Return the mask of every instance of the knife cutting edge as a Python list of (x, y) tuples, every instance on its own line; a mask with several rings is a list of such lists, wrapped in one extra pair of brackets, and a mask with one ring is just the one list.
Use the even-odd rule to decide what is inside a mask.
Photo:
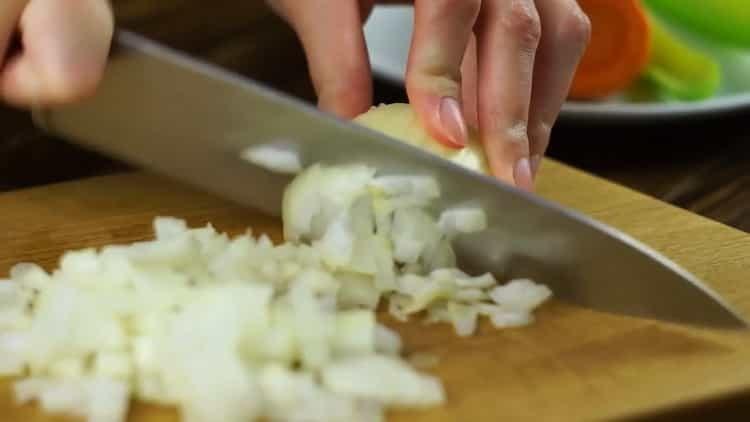
[(442, 191), (439, 207), (469, 202), (483, 206), (488, 216), (488, 230), (458, 240), (456, 247), (462, 267), (471, 272), (491, 272), (500, 277), (528, 277), (548, 285), (558, 298), (584, 307), (639, 317), (721, 328), (747, 328), (747, 322), (726, 301), (692, 274), (660, 254), (623, 233), (586, 216), (454, 164), (405, 143), (319, 111), (315, 107), (240, 76), (196, 60), (134, 34), (120, 30), (117, 34), (104, 79), (93, 97), (75, 104), (34, 112), (39, 126), (88, 148), (149, 169), (274, 216), (279, 216), (283, 191), (291, 177), (271, 172), (241, 159), (241, 153), (251, 146), (273, 143), (295, 148), (306, 165), (318, 162), (333, 164), (360, 162), (377, 168), (383, 173), (425, 174), (436, 178)]

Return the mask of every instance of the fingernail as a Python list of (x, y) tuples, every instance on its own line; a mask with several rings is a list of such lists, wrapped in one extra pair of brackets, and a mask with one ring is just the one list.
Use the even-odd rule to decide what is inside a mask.
[(542, 156), (537, 154), (531, 157), (531, 171), (533, 178), (536, 178), (542, 158)]
[(439, 111), (440, 121), (446, 136), (456, 147), (461, 148), (465, 147), (467, 143), (468, 132), (464, 118), (462, 114), (460, 106), (457, 100), (451, 97), (443, 97), (440, 102), (440, 107)]
[(529, 191), (533, 190), (533, 182), (532, 171), (530, 162), (528, 158), (524, 157), (519, 160), (516, 164), (514, 170), (514, 179), (517, 187)]

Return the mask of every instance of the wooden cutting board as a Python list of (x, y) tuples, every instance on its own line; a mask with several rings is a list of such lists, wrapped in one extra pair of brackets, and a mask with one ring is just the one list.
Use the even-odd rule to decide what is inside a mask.
[[(393, 412), (389, 421), (444, 421), (595, 420), (630, 417), (713, 399), (750, 388), (750, 334), (703, 330), (595, 312), (552, 301), (538, 312), (534, 326), (498, 331), (484, 324), (475, 338), (459, 339), (447, 325), (427, 327), (419, 323), (393, 324), (403, 335), (407, 352), (424, 352), (437, 355), (441, 362), (432, 370), (446, 382), (448, 406), (427, 411)], [(235, 233), (251, 225), (256, 233), (266, 232), (279, 239), (279, 222), (154, 175), (136, 173), (92, 179), (0, 195), (0, 271), (3, 275), (14, 262), (33, 261), (51, 267), (63, 250), (143, 239), (149, 236), (151, 219), (160, 214), (184, 218), (196, 225), (211, 221), (217, 228)], [(538, 188), (541, 195), (591, 215), (642, 240), (703, 278), (746, 315), (750, 315), (750, 237), (743, 233), (550, 161), (544, 164)], [(38, 412), (32, 406), (16, 407), (12, 402), (9, 382), (0, 382), (0, 420), (11, 422), (43, 422), (61, 420)], [(138, 404), (133, 407), (130, 422), (158, 422), (179, 421), (173, 410)]]

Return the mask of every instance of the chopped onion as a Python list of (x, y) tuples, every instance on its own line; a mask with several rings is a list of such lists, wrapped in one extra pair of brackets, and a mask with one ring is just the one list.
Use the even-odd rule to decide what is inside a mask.
[(26, 358), (27, 337), (24, 333), (10, 332), (0, 334), (0, 376), (16, 376), (22, 374), (26, 366)]
[(394, 331), (387, 327), (381, 324), (376, 324), (374, 336), (376, 351), (390, 355), (396, 355), (401, 352), (402, 344), (399, 335)]
[(543, 285), (539, 285), (530, 280), (524, 279), (510, 281), (507, 285), (495, 287), (489, 294), (493, 301), (503, 307), (520, 311), (531, 311), (550, 297), (552, 293), (550, 289)]
[(455, 303), (449, 303), (447, 309), (451, 316), (451, 320), (454, 326), (455, 331), (458, 335), (463, 337), (471, 335), (475, 332), (477, 324), (478, 311), (473, 307), (469, 305), (463, 305)]
[(445, 210), (441, 214), (438, 223), (441, 231), (448, 236), (454, 236), (458, 234), (478, 232), (486, 229), (487, 225), (487, 220), (486, 213), (481, 208), (475, 207), (462, 207)]
[(88, 422), (124, 422), (127, 415), (129, 388), (124, 383), (103, 378), (83, 378), (71, 380), (62, 380), (47, 378), (29, 378), (15, 383), (14, 390), (17, 402), (22, 403), (38, 400), (45, 411), (55, 413), (61, 413), (77, 417), (85, 417)]
[(363, 399), (375, 400), (388, 405), (418, 407), (435, 405), (443, 402), (445, 393), (440, 382), (435, 378), (419, 374), (404, 362), (396, 358), (377, 355), (370, 355), (361, 357), (347, 358), (331, 364), (322, 369), (321, 375), (324, 385), (333, 392)]
[(262, 144), (248, 147), (241, 152), (241, 158), (247, 161), (277, 173), (294, 174), (299, 173), (302, 169), (301, 161), (298, 153), (287, 146), (271, 144)]
[(333, 166), (315, 165), (296, 176), (283, 195), (284, 243), (275, 246), (268, 236), (247, 233), (231, 238), (209, 226), (192, 228), (178, 218), (158, 217), (153, 222), (154, 240), (66, 252), (52, 274), (33, 264), (19, 264), (11, 269), (10, 280), (0, 281), (0, 375), (25, 376), (14, 387), (18, 402), (37, 401), (44, 410), (82, 417), (95, 422), (124, 422), (130, 398), (177, 407), (183, 420), (241, 422), (262, 419), (300, 421), (380, 421), (388, 407), (423, 407), (444, 404), (445, 392), (439, 379), (419, 372), (401, 356), (403, 345), (398, 333), (377, 322), (375, 309), (384, 302), (393, 316), (405, 322), (424, 312), (426, 321), (452, 324), (459, 337), (475, 333), (479, 317), (488, 317), (497, 328), (525, 325), (533, 321), (532, 311), (551, 295), (549, 289), (530, 280), (515, 280), (501, 286), (490, 273), (472, 277), (458, 269), (451, 236), (483, 229), (487, 220), (479, 208), (456, 208), (442, 212), (439, 221), (432, 212), (440, 190), (435, 180), (425, 176), (378, 175), (375, 169), (360, 165)]
[(350, 311), (340, 312), (336, 317), (333, 335), (333, 347), (335, 352), (339, 355), (361, 355), (373, 353), (375, 349), (376, 334), (375, 327), (375, 317), (373, 313), (365, 310)]
[(439, 187), (437, 183), (433, 178), (425, 176), (414, 176), (388, 175), (374, 178), (370, 184), (370, 186), (388, 196), (395, 197), (412, 197), (416, 199), (421, 199), (425, 202), (439, 197), (440, 193)]

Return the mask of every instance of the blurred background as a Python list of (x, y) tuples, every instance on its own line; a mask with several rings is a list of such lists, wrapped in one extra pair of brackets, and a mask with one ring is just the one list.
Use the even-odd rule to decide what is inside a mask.
[[(731, 29), (731, 18), (748, 19), (750, 8), (744, 7), (730, 13), (712, 15), (726, 20), (723, 25), (694, 18), (707, 15), (704, 10), (691, 16), (676, 15), (671, 6), (684, 0), (642, 0), (664, 17), (649, 39), (651, 60), (643, 63), (627, 88), (600, 98), (580, 98), (570, 102), (553, 132), (549, 157), (732, 226), (750, 232), (750, 93), (750, 53), (741, 45), (748, 33), (723, 30), (713, 34), (711, 28)], [(303, 52), (293, 32), (259, 0), (113, 0), (118, 25), (309, 101), (314, 101)], [(36, 130), (25, 112), (0, 106), (0, 191), (129, 170), (127, 166), (86, 151)], [(379, 10), (368, 23), (367, 34), (376, 76), (376, 102), (407, 101), (398, 74), (404, 43), (380, 37), (383, 33), (408, 41), (408, 10)], [(611, 27), (592, 18), (596, 43), (597, 33)], [(716, 5), (723, 1), (685, 0), (699, 5)], [(724, 0), (729, 7), (740, 7), (747, 0)], [(683, 30), (692, 24), (693, 32)]]

